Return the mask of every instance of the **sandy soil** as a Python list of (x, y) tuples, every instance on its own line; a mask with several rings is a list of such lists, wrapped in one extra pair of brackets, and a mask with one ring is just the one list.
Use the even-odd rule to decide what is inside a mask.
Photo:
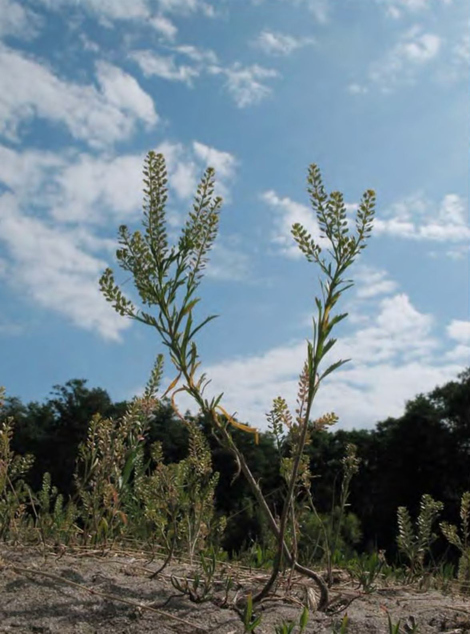
[[(211, 601), (195, 603), (175, 590), (170, 577), (194, 579), (196, 568), (184, 563), (172, 564), (155, 578), (149, 578), (162, 562), (156, 560), (150, 563), (144, 554), (117, 552), (102, 554), (89, 552), (68, 552), (43, 554), (37, 549), (14, 549), (0, 544), (0, 633), (89, 634), (101, 633), (123, 634), (151, 632), (161, 634), (172, 633), (211, 632), (223, 634), (243, 634), (244, 628), (240, 617), (234, 610), (221, 607), (225, 595), (223, 579), (230, 575), (234, 579), (229, 599), (260, 587), (266, 577), (263, 573), (222, 565), (219, 574), (221, 579)], [(306, 633), (333, 634), (347, 611), (349, 618), (348, 634), (388, 634), (386, 609), (395, 623), (401, 618), (401, 632), (411, 631), (404, 626), (414, 617), (418, 634), (437, 633), (458, 634), (470, 631), (470, 600), (462, 597), (444, 595), (434, 591), (425, 593), (403, 588), (387, 588), (362, 597), (351, 584), (343, 583), (332, 591), (332, 607), (325, 613), (311, 611)], [(294, 578), (287, 593), (285, 582), (279, 585), (276, 599), (262, 603), (255, 612), (263, 618), (255, 634), (275, 634), (275, 627), (286, 620), (298, 621), (301, 611), (301, 602), (306, 600), (308, 583), (304, 579)]]

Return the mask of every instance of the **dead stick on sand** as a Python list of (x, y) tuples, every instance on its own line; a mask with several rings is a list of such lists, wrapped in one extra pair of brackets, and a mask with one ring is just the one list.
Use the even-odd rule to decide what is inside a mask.
[(153, 612), (170, 619), (194, 628), (193, 631), (207, 632), (208, 630), (194, 623), (170, 614), (153, 607), (118, 597), (110, 594), (104, 593), (69, 580), (54, 574), (30, 568), (25, 568), (14, 565), (3, 564), (2, 568), (8, 568), (20, 574), (31, 574), (46, 577), (58, 582), (71, 586), (89, 593), (90, 594), (100, 596), (106, 599), (126, 604), (136, 608)]

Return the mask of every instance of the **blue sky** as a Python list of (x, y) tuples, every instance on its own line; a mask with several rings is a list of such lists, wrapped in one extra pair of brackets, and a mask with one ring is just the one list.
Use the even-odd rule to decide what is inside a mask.
[[(377, 216), (372, 240), (351, 271), (356, 282), (339, 307), (351, 314), (336, 332), (339, 338), (329, 361), (351, 356), (352, 361), (326, 380), (316, 402), (316, 415), (335, 410), (342, 428), (370, 427), (383, 418), (401, 415), (406, 400), (455, 378), (470, 363), (468, 182), (470, 9), (465, 0), (65, 0), (0, 0), (0, 384), (24, 401), (45, 399), (53, 386), (79, 377), (107, 390), (115, 401), (132, 397), (143, 388), (161, 345), (156, 331), (118, 316), (99, 293), (98, 279), (108, 264), (115, 269), (118, 282), (127, 278), (114, 261), (118, 226), (140, 227), (143, 159), (149, 148), (164, 152), (171, 182), (167, 220), (175, 237), (189, 209), (198, 179), (207, 165), (215, 166), (219, 192), (225, 199), (219, 235), (200, 293), (203, 314), (220, 314), (200, 335), (199, 351), (214, 394), (224, 390), (224, 407), (242, 420), (264, 428), (273, 397), (284, 396), (293, 407), (318, 287), (316, 269), (300, 255), (289, 232), (297, 220), (318, 236), (315, 217), (308, 205), (305, 177), (309, 163), (319, 164), (327, 189), (343, 191), (350, 212), (368, 187), (377, 190)], [(174, 375), (169, 360), (165, 367), (164, 389)], [(181, 398), (181, 409), (192, 405)]]

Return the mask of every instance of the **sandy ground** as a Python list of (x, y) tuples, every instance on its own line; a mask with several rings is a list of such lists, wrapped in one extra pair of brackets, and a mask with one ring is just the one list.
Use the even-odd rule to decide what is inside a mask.
[[(267, 575), (257, 570), (237, 569), (222, 564), (219, 574), (222, 580), (213, 593), (214, 600), (197, 604), (177, 591), (171, 583), (171, 577), (194, 579), (196, 569), (188, 564), (172, 564), (154, 578), (149, 578), (162, 563), (156, 560), (150, 563), (144, 554), (120, 552), (108, 553), (104, 556), (96, 552), (67, 552), (42, 554), (39, 549), (12, 548), (0, 544), (0, 633), (83, 634), (105, 633), (120, 634), (151, 632), (161, 634), (172, 633), (211, 632), (223, 634), (243, 634), (244, 627), (240, 616), (234, 610), (221, 607), (225, 595), (223, 578), (233, 577), (233, 586), (229, 593), (230, 599), (261, 587)], [(433, 592), (422, 593), (408, 588), (386, 588), (365, 597), (351, 584), (343, 583), (332, 589), (332, 606), (326, 613), (310, 611), (307, 633), (331, 634), (337, 630), (346, 611), (349, 618), (348, 634), (388, 634), (387, 610), (395, 623), (401, 618), (401, 632), (458, 634), (470, 631), (470, 599)], [(275, 634), (275, 628), (288, 619), (298, 621), (301, 611), (301, 602), (307, 595), (305, 579), (294, 578), (287, 593), (285, 582), (280, 585), (275, 599), (264, 602), (255, 612), (262, 617), (261, 623), (255, 630), (255, 634)], [(410, 630), (410, 617), (414, 617), (418, 629)]]

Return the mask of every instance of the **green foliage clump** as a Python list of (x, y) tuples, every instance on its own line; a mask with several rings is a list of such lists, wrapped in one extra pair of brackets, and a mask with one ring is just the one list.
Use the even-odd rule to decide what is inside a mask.
[(194, 423), (188, 423), (189, 439), (189, 452), (187, 458), (176, 463), (165, 464), (160, 443), (154, 443), (151, 453), (155, 468), (148, 474), (138, 474), (135, 483), (135, 496), (142, 506), (144, 517), (149, 525), (149, 532), (154, 534), (156, 540), (170, 552), (176, 550), (187, 553), (192, 562), (197, 553), (206, 547), (208, 538), (217, 542), (224, 527), (224, 518), (215, 518), (214, 503), (214, 493), (218, 482), (219, 474), (213, 473), (211, 455), (206, 439)]
[(428, 494), (423, 494), (420, 504), (420, 512), (417, 521), (416, 529), (413, 525), (409, 511), (404, 507), (399, 507), (398, 512), (398, 529), (399, 529), (397, 541), (399, 549), (408, 559), (410, 566), (410, 571), (412, 575), (421, 574), (424, 569), (425, 558), (430, 552), (431, 546), (437, 537), (433, 532), (433, 525), (443, 508), (442, 502), (436, 501)]
[(30, 490), (30, 498), (33, 508), (35, 520), (35, 527), (40, 533), (43, 544), (46, 545), (49, 541), (53, 541), (57, 545), (67, 545), (76, 539), (78, 532), (78, 527), (76, 521), (79, 516), (79, 511), (76, 505), (71, 500), (65, 501), (64, 495), (60, 493), (57, 487), (52, 485), (50, 473), (46, 472), (43, 477), (42, 487), (37, 494)]
[(468, 491), (463, 493), (461, 501), (460, 513), (461, 523), (461, 531), (460, 535), (457, 527), (446, 522), (440, 523), (440, 527), (446, 539), (460, 551), (460, 557), (458, 569), (458, 579), (464, 588), (470, 592), (470, 492)]
[[(26, 503), (28, 498), (28, 493), (23, 479), (30, 469), (34, 460), (33, 456), (28, 455), (22, 456), (15, 454), (11, 448), (14, 426), (12, 417), (8, 417), (0, 423), (0, 539), (17, 538), (25, 518)], [(0, 386), (0, 415), (3, 408), (5, 396), (5, 388)]]
[(80, 445), (75, 477), (81, 513), (85, 543), (89, 540), (93, 543), (115, 539), (123, 533), (128, 523), (128, 519), (125, 508), (127, 503), (131, 501), (130, 478), (136, 465), (142, 460), (143, 453), (142, 444), (144, 432), (147, 424), (145, 406), (146, 402), (136, 399), (129, 407), (125, 415), (116, 421), (97, 414), (91, 419), (86, 442)]

